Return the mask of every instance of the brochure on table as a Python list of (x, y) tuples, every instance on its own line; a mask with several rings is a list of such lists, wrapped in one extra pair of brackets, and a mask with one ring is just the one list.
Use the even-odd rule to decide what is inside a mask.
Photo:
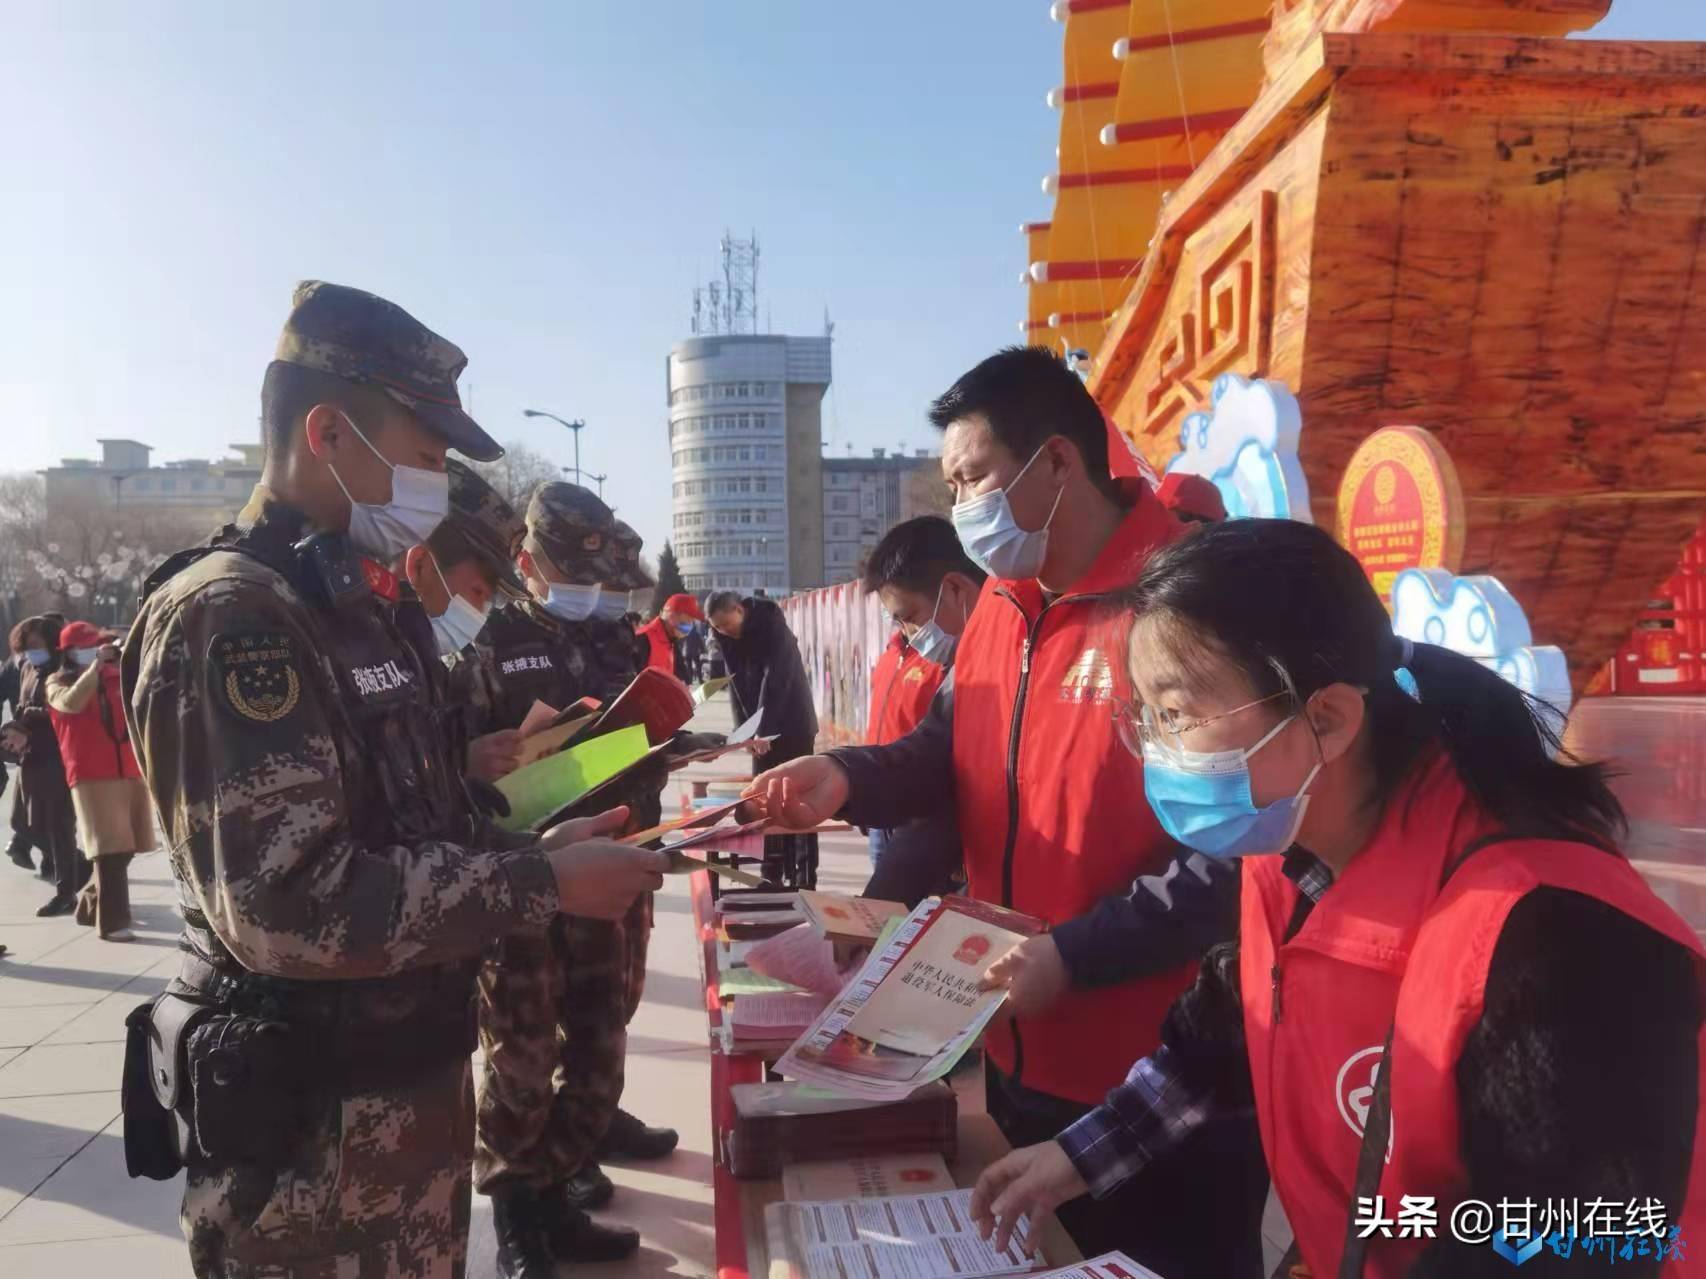
[(980, 1235), (970, 1216), (970, 1188), (937, 1193), (817, 1202), (777, 1202), (765, 1207), (765, 1226), (770, 1259), (770, 1279), (973, 1279), (1038, 1271), (1047, 1267), (1043, 1257), (1026, 1257), (1031, 1225), (1021, 1216), (1006, 1249), (998, 1250)]
[(775, 1065), (777, 1074), (847, 1096), (886, 1101), (902, 1099), (923, 1084), (946, 1075), (989, 1022), (1007, 995), (1004, 990), (978, 991), (979, 980), (996, 960), (1044, 926), (1040, 920), (963, 897), (925, 899), (898, 927), (887, 942), (878, 946), (839, 996)]

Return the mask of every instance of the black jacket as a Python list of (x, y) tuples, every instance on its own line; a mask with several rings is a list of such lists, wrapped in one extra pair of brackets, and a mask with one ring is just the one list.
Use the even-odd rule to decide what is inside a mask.
[(741, 636), (736, 640), (719, 633), (715, 639), (732, 680), (730, 690), (737, 724), (761, 709), (760, 736), (776, 735), (777, 740), (759, 765), (767, 768), (813, 751), (818, 725), (809, 682), (794, 638), (778, 606), (769, 599), (750, 597), (741, 602), (746, 613)]

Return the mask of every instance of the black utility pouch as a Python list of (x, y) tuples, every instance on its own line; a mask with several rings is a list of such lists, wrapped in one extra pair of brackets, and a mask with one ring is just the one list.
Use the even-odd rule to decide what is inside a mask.
[(128, 1176), (170, 1181), (184, 1167), (178, 1137), (176, 1116), (158, 1099), (153, 1082), (151, 1060), (156, 1034), (153, 1022), (155, 1000), (136, 1006), (126, 1018), (126, 1044), (121, 1089), (125, 1156)]
[(292, 1033), (285, 1023), (235, 1015), (219, 1015), (195, 1027), (188, 1037), (186, 1055), (193, 1106), (191, 1124), (198, 1150), (213, 1162), (278, 1164), (293, 1155), (304, 1133), (302, 1082), (293, 1066)]

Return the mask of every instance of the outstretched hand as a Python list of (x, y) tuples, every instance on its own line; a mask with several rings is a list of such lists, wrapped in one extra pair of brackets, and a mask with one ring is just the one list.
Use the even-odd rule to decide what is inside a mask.
[(749, 801), (751, 810), (768, 817), (776, 825), (797, 830), (810, 830), (833, 817), (847, 803), (850, 788), (846, 771), (828, 755), (813, 755), (793, 760), (760, 774), (743, 792), (742, 799)]
[(1014, 1150), (982, 1173), (972, 1195), (970, 1211), (974, 1223), (985, 1240), (993, 1235), (996, 1249), (1005, 1250), (1021, 1217), (1027, 1218), (1030, 1228), (1027, 1251), (1034, 1256), (1038, 1248), (1039, 1222), (1061, 1204), (1088, 1192), (1088, 1187), (1059, 1143), (1051, 1141)]

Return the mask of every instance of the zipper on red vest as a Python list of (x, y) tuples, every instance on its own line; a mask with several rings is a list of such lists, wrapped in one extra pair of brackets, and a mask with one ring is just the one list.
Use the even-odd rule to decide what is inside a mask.
[(1273, 1024), (1277, 1026), (1283, 1021), (1283, 1006), (1281, 985), (1282, 977), (1282, 969), (1278, 962), (1276, 953), (1276, 961), (1271, 970), (1271, 1011)]

